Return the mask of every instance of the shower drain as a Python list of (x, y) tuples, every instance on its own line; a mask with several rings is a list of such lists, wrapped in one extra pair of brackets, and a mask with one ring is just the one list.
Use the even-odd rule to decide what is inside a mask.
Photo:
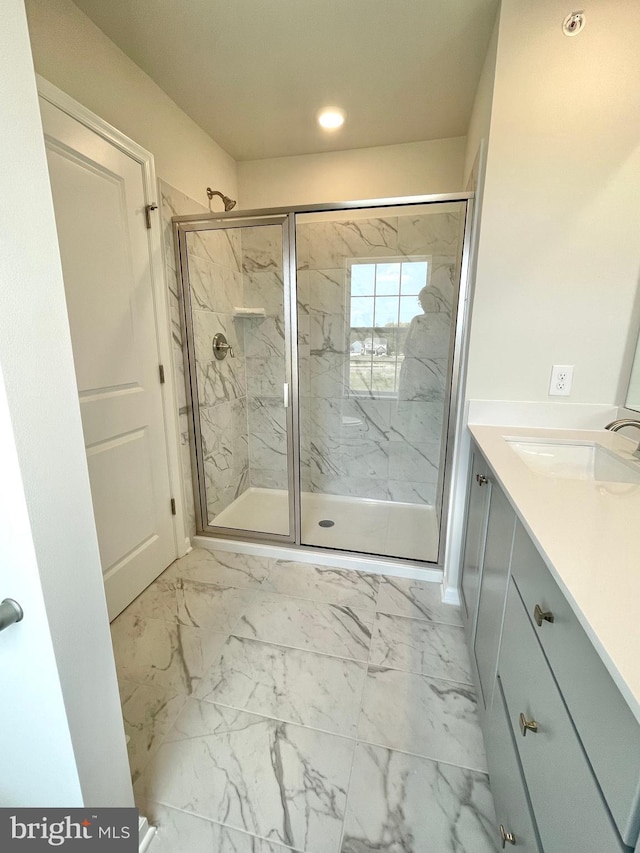
[(331, 527), (335, 525), (335, 521), (328, 519), (324, 519), (320, 521), (319, 522), (319, 526), (322, 527), (327, 528)]

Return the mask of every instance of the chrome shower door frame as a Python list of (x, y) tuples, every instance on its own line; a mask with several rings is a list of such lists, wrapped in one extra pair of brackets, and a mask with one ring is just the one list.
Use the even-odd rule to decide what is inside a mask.
[[(295, 476), (294, 420), (294, 406), (292, 402), (292, 383), (293, 363), (292, 342), (297, 339), (297, 331), (292, 327), (291, 304), (296, 299), (295, 282), (290, 273), (290, 258), (293, 253), (290, 247), (290, 217), (282, 214), (271, 215), (266, 211), (263, 213), (235, 213), (231, 222), (228, 214), (222, 215), (176, 217), (172, 218), (176, 256), (179, 266), (180, 300), (183, 335), (182, 345), (187, 391), (188, 417), (192, 471), (195, 475), (194, 498), (197, 532), (222, 538), (267, 541), (283, 544), (294, 544), (299, 517), (295, 510), (299, 505), (297, 478)], [(281, 534), (211, 525), (208, 517), (203, 445), (200, 418), (200, 403), (198, 387), (190, 275), (188, 258), (187, 235), (193, 232), (223, 230), (270, 225), (280, 225), (282, 234), (284, 343), (285, 361), (284, 365), (285, 383), (282, 394), (289, 397), (286, 412), (287, 463), (289, 534)]]
[(452, 324), (454, 328), (452, 355), (450, 362), (449, 387), (450, 391), (447, 426), (443, 434), (446, 445), (442, 501), (439, 524), (438, 565), (443, 566), (447, 541), (448, 520), (454, 471), (454, 465), (459, 437), (457, 429), (464, 406), (466, 371), (466, 356), (470, 330), (469, 321), (469, 314), (471, 303), (471, 257), (472, 235), (475, 219), (474, 214), (475, 194), (470, 192), (466, 194), (466, 205), (457, 300), (452, 317)]
[[(442, 434), (446, 443), (441, 510), (439, 522), (438, 567), (443, 565), (446, 546), (447, 518), (451, 500), (453, 462), (458, 438), (456, 428), (464, 403), (465, 358), (469, 332), (470, 279), (471, 273), (470, 256), (472, 239), (474, 192), (462, 192), (259, 209), (173, 217), (176, 250), (181, 268), (181, 300), (184, 328), (190, 331), (184, 335), (185, 366), (191, 387), (193, 405), (190, 417), (192, 468), (197, 474), (201, 509), (196, 508), (198, 531), (221, 538), (248, 541), (277, 542), (306, 551), (344, 557), (345, 551), (301, 544), (300, 443), (299, 404), (300, 380), (298, 366), (296, 214), (398, 207), (406, 208), (455, 202), (465, 202), (465, 216), (457, 300), (452, 317), (454, 331), (448, 378), (450, 392), (446, 428)], [(189, 285), (185, 287), (186, 257), (184, 233), (193, 230), (209, 230), (215, 222), (218, 228), (237, 227), (253, 224), (264, 224), (269, 220), (269, 224), (283, 223), (283, 256), (286, 375), (290, 390), (290, 403), (287, 413), (288, 478), (289, 486), (289, 536), (284, 536), (231, 528), (214, 528), (202, 525), (203, 478), (201, 437), (197, 437), (198, 426), (194, 412), (197, 406), (197, 386), (195, 380), (195, 354), (187, 339), (193, 338)], [(430, 561), (375, 555), (365, 552), (347, 552), (365, 561), (390, 562), (424, 569), (426, 565), (435, 565)]]

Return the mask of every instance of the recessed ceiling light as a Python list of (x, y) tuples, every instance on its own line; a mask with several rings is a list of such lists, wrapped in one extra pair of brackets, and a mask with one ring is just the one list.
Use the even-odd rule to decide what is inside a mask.
[(344, 123), (345, 117), (345, 111), (337, 107), (328, 107), (321, 110), (318, 114), (318, 124), (326, 130), (334, 130), (340, 127)]

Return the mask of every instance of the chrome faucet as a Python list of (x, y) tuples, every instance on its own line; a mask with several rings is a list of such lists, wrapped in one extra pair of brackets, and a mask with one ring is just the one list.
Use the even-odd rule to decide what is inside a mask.
[[(605, 429), (616, 432), (626, 427), (637, 427), (640, 431), (640, 420), (626, 418), (622, 418), (613, 421), (605, 426)], [(639, 443), (633, 454), (635, 457), (640, 459), (640, 443)]]

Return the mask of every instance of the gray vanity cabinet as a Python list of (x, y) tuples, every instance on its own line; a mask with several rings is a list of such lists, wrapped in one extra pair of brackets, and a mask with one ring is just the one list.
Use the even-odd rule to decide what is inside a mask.
[(567, 710), (561, 694), (528, 619), (513, 578), (509, 586), (500, 659), (498, 667), (509, 719), (523, 770), (524, 778), (545, 853), (565, 853), (572, 850), (588, 853), (621, 853), (624, 849)]
[(485, 541), (487, 515), (491, 490), (491, 483), (487, 466), (480, 454), (473, 454), (467, 504), (467, 525), (463, 558), (461, 589), (461, 596), (467, 624), (470, 643), (475, 627)]
[[(497, 819), (496, 831), (497, 847), (536, 853), (640, 853), (640, 726), (536, 547), (478, 449), (474, 448), (474, 476), (470, 484), (464, 570), (471, 566), (470, 579), (461, 581), (467, 609), (469, 643), (476, 682), (481, 694), (481, 719)], [(473, 494), (476, 472), (492, 480), (488, 506)], [(469, 605), (477, 587), (477, 605), (475, 613)], [(467, 555), (478, 553), (477, 566)]]
[(506, 593), (509, 574), (510, 559), (515, 525), (515, 514), (502, 490), (494, 483), (491, 494), (486, 531), (486, 541), (484, 551), (473, 651), (482, 699), (485, 709), (490, 707), (492, 702)]
[[(568, 603), (524, 528), (517, 524), (512, 560), (512, 573), (525, 609), (531, 634), (535, 634), (557, 683), (561, 686), (563, 699), (583, 748), (597, 778), (600, 788), (622, 838), (628, 845), (636, 842), (640, 828), (640, 727)], [(504, 649), (501, 658), (508, 655)]]

